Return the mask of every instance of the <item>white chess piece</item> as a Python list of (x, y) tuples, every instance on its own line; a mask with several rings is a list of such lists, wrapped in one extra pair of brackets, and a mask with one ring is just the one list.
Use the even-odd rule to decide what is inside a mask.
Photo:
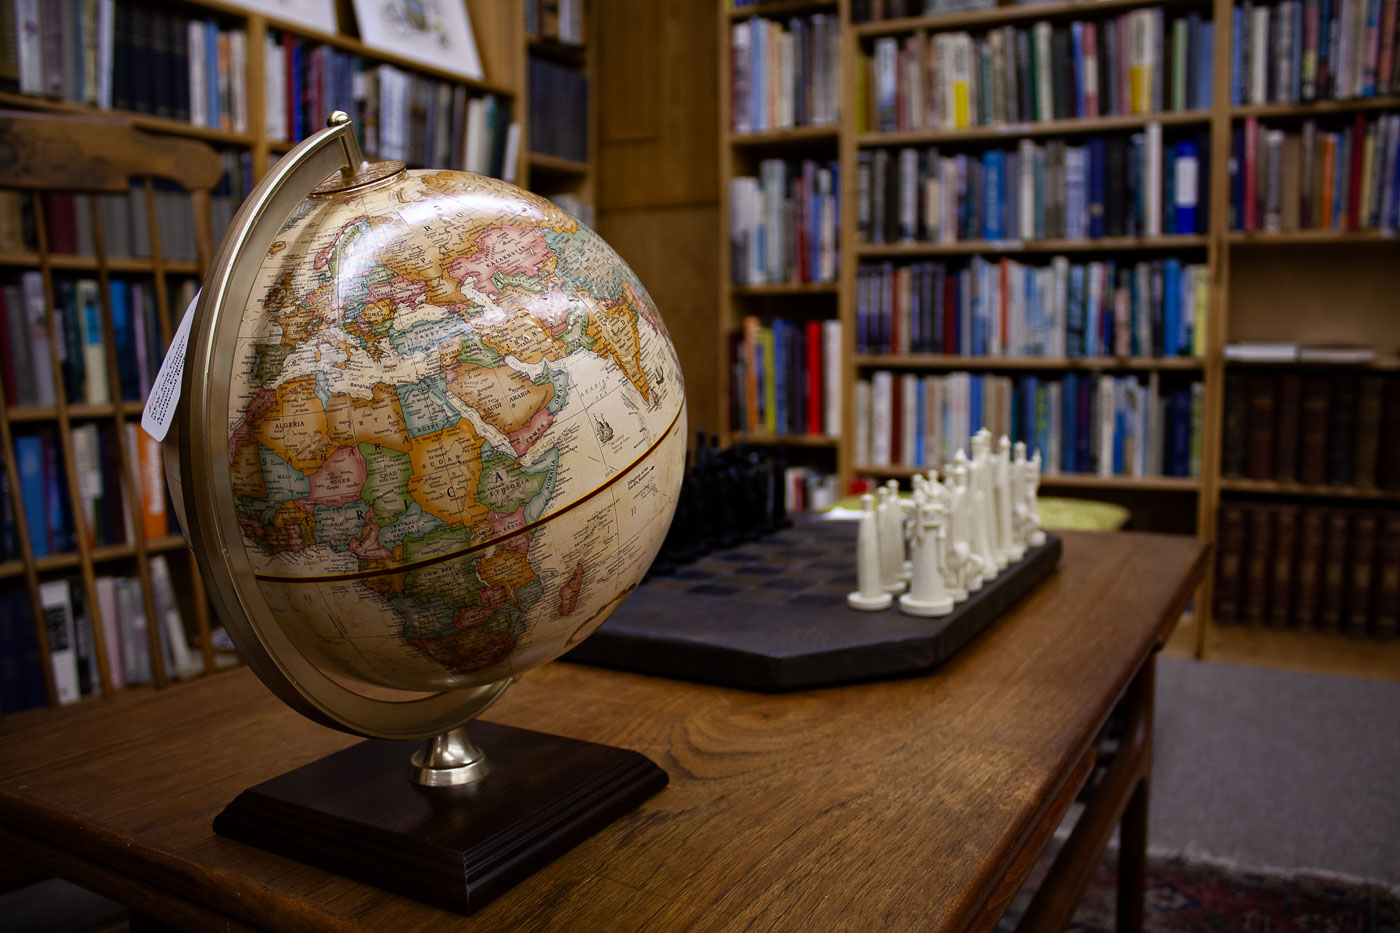
[(880, 552), (881, 587), (886, 593), (897, 594), (905, 589), (905, 583), (900, 579), (903, 561), (903, 536), (901, 507), (897, 500), (892, 500), (888, 487), (877, 487), (875, 508)]
[(953, 610), (954, 600), (946, 593), (942, 560), (946, 514), (942, 502), (933, 501), (922, 491), (915, 491), (912, 527), (913, 559), (914, 571), (910, 591), (899, 598), (899, 609), (906, 614), (923, 617), (934, 617), (948, 614)]
[(894, 518), (893, 527), (890, 532), (892, 542), (898, 542), (896, 564), (898, 573), (897, 580), (906, 587), (912, 575), (910, 562), (907, 558), (907, 550), (905, 546), (906, 537), (904, 529), (904, 521), (907, 504), (900, 496), (898, 480), (890, 479), (884, 484), (889, 491), (890, 500), (894, 507), (892, 514)]
[(1013, 494), (1012, 471), (1012, 450), (1009, 438), (1003, 434), (997, 446), (995, 482), (997, 506), (996, 515), (998, 527), (997, 534), (1001, 556), (1007, 564), (1020, 559), (1023, 555), (1017, 552), (1012, 529)]
[(1040, 483), (1042, 460), (1038, 449), (1026, 466), (1025, 499), (1027, 514), (1027, 544), (1033, 548), (1046, 544), (1046, 536), (1042, 530), (1037, 505), (1038, 488)]
[(851, 608), (868, 611), (887, 609), (891, 605), (892, 597), (881, 588), (881, 565), (878, 521), (873, 497), (867, 493), (861, 497), (862, 512), (859, 522), (857, 546), (857, 565), (858, 591), (847, 594), (847, 602)]
[(1024, 500), (1026, 449), (1024, 442), (1017, 442), (1014, 446), (1009, 470), (1011, 511), (1010, 522), (1013, 560), (1021, 560), (1026, 552), (1026, 509)]
[(983, 582), (989, 582), (995, 578), (998, 569), (996, 553), (992, 543), (992, 506), (989, 479), (989, 434), (984, 427), (971, 438), (972, 456), (969, 463), (969, 485), (972, 503), (972, 533), (971, 542), (975, 553), (981, 558)]
[(969, 462), (960, 448), (955, 455), (954, 464), (949, 473), (953, 482), (956, 499), (954, 517), (954, 533), (949, 547), (950, 571), (957, 581), (952, 594), (956, 602), (966, 599), (968, 594), (979, 590), (983, 583), (983, 563), (972, 542), (972, 531), (974, 522), (972, 489), (970, 483)]

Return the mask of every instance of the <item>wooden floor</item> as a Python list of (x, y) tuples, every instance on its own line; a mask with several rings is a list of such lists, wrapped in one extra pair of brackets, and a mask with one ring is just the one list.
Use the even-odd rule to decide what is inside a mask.
[[(1260, 667), (1400, 681), (1400, 641), (1379, 641), (1338, 634), (1213, 625), (1207, 641), (1205, 660)], [(1167, 657), (1189, 658), (1195, 655), (1196, 633), (1193, 616), (1186, 614), (1163, 651)]]

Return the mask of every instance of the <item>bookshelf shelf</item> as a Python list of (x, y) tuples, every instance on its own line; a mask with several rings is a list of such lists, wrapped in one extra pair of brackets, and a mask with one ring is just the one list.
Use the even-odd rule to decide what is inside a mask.
[[(100, 264), (96, 256), (52, 254), (47, 257), (51, 268), (64, 271), (97, 271)], [(156, 268), (154, 260), (147, 258), (107, 258), (106, 265), (107, 271), (119, 273), (155, 274)], [(0, 266), (23, 268), (40, 268), (42, 264), (40, 253), (24, 251), (0, 251)], [(162, 261), (160, 268), (168, 274), (193, 275), (198, 273), (197, 262)]]
[(859, 369), (948, 370), (1146, 370), (1200, 371), (1203, 367), (1203, 361), (1190, 357), (1171, 358), (1096, 357), (1092, 358), (1012, 357), (972, 357), (952, 355), (892, 354), (858, 354), (854, 360)]
[(820, 125), (818, 126), (802, 126), (779, 130), (738, 134), (728, 133), (728, 141), (736, 147), (776, 147), (818, 142), (836, 143), (839, 135), (839, 127)]
[(215, 144), (250, 147), (254, 144), (254, 137), (249, 134), (196, 125), (186, 121), (127, 111), (107, 110), (87, 105), (11, 92), (0, 92), (0, 105), (56, 113), (123, 120), (138, 128), (167, 135), (198, 139)]
[(835, 12), (839, 4), (833, 0), (768, 0), (770, 1), (739, 7), (732, 7), (727, 10), (727, 17), (734, 20), (745, 19), (751, 16), (773, 17), (802, 15), (825, 12)]
[(590, 171), (589, 163), (541, 153), (530, 152), (528, 156), (529, 165), (532, 173), (538, 172), (557, 175), (586, 176)]
[(1206, 9), (1211, 5), (1201, 0), (1065, 0), (1061, 2), (999, 5), (990, 9), (883, 20), (859, 24), (852, 28), (859, 39), (906, 33), (923, 29), (940, 31), (1044, 20), (1056, 20), (1120, 12), (1151, 6)]
[(1231, 231), (1225, 239), (1230, 246), (1263, 246), (1281, 244), (1306, 245), (1350, 245), (1375, 244), (1400, 245), (1400, 238), (1394, 233), (1377, 230), (1344, 231), (1325, 229), (1309, 229), (1268, 232), (1262, 231)]
[[(1042, 476), (1041, 486), (1046, 487), (1120, 489), (1165, 492), (1197, 492), (1200, 488), (1200, 479), (1195, 477), (1159, 477), (1103, 476), (1092, 474), (1046, 474)], [(927, 467), (857, 465), (854, 469), (856, 474), (884, 478), (907, 478), (931, 468)]]
[(962, 128), (903, 131), (875, 131), (858, 133), (856, 140), (859, 147), (922, 145), (944, 143), (971, 143), (1006, 139), (1015, 140), (1025, 137), (1064, 136), (1116, 132), (1139, 129), (1151, 123), (1158, 123), (1164, 126), (1205, 125), (1210, 121), (1210, 111), (1192, 110), (1043, 121), (1029, 123), (1003, 124)]
[(1057, 253), (1064, 252), (1089, 253), (1132, 252), (1171, 250), (1197, 250), (1209, 248), (1208, 236), (1183, 234), (1148, 237), (1106, 237), (1087, 239), (971, 240), (950, 243), (904, 242), (889, 244), (859, 244), (855, 253), (862, 258), (891, 258), (1011, 252)]
[(824, 435), (802, 434), (783, 435), (762, 433), (735, 435), (735, 441), (754, 445), (771, 446), (780, 446), (814, 448), (832, 448), (838, 445), (839, 438)]
[(817, 282), (815, 283), (772, 283), (757, 285), (730, 285), (730, 293), (735, 296), (777, 296), (800, 295), (835, 295), (839, 293), (839, 282)]
[(1273, 496), (1292, 496), (1327, 499), (1355, 499), (1400, 502), (1400, 490), (1384, 490), (1366, 487), (1321, 485), (1223, 477), (1219, 480), (1222, 491)]
[[(36, 572), (43, 573), (75, 569), (81, 566), (81, 555), (75, 551), (38, 557), (34, 561)], [(95, 564), (110, 563), (130, 559), (137, 555), (136, 545), (126, 544), (95, 546), (90, 549), (90, 559)], [(165, 553), (182, 550), (187, 546), (181, 535), (168, 535), (144, 541), (144, 548), (147, 553)], [(0, 580), (21, 577), (25, 574), (24, 561), (12, 560), (0, 563)]]
[(1264, 118), (1297, 118), (1304, 119), (1320, 115), (1341, 114), (1382, 110), (1400, 109), (1400, 96), (1390, 96), (1336, 100), (1323, 100), (1299, 104), (1277, 103), (1257, 105), (1237, 105), (1230, 108), (1230, 116), (1235, 120), (1249, 117)]
[(1378, 355), (1374, 361), (1358, 363), (1314, 360), (1238, 360), (1226, 359), (1225, 364), (1228, 369), (1242, 368), (1278, 371), (1291, 369), (1344, 371), (1360, 373), (1371, 372), (1389, 372), (1400, 371), (1400, 355)]
[(561, 41), (553, 38), (532, 35), (527, 37), (527, 47), (530, 55), (549, 59), (558, 63), (580, 68), (584, 66), (587, 56), (587, 49), (585, 45)]

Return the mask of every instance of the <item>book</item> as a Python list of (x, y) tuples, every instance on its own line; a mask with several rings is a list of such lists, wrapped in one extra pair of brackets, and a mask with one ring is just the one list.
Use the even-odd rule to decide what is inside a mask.
[(25, 589), (16, 587), (0, 592), (0, 707), (8, 715), (43, 707), (47, 702), (43, 665), (40, 653), (30, 595)]
[(1272, 545), (1272, 579), (1268, 621), (1271, 626), (1283, 628), (1291, 626), (1294, 622), (1293, 613), (1295, 605), (1295, 584), (1298, 549), (1298, 529), (1300, 508), (1295, 505), (1274, 505), (1274, 523)]
[(1219, 623), (1241, 622), (1241, 603), (1246, 534), (1246, 512), (1244, 506), (1231, 502), (1222, 502), (1218, 514), (1218, 527), (1216, 545), (1216, 576), (1214, 590), (1214, 616)]
[(40, 601), (44, 615), (43, 621), (57, 702), (66, 705), (80, 699), (76, 621), (74, 615), (68, 580), (52, 580), (39, 585)]

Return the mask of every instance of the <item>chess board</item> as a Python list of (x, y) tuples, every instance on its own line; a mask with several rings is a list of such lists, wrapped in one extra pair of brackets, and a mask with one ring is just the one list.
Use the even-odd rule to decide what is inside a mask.
[(651, 575), (598, 630), (564, 657), (569, 661), (756, 690), (774, 692), (926, 673), (942, 663), (999, 617), (1058, 565), (1062, 545), (1054, 534), (943, 618), (919, 618), (905, 615), (896, 608), (870, 613), (848, 608), (845, 595), (856, 589), (856, 523), (798, 517), (793, 526), (757, 541), (710, 554), (667, 575)]

